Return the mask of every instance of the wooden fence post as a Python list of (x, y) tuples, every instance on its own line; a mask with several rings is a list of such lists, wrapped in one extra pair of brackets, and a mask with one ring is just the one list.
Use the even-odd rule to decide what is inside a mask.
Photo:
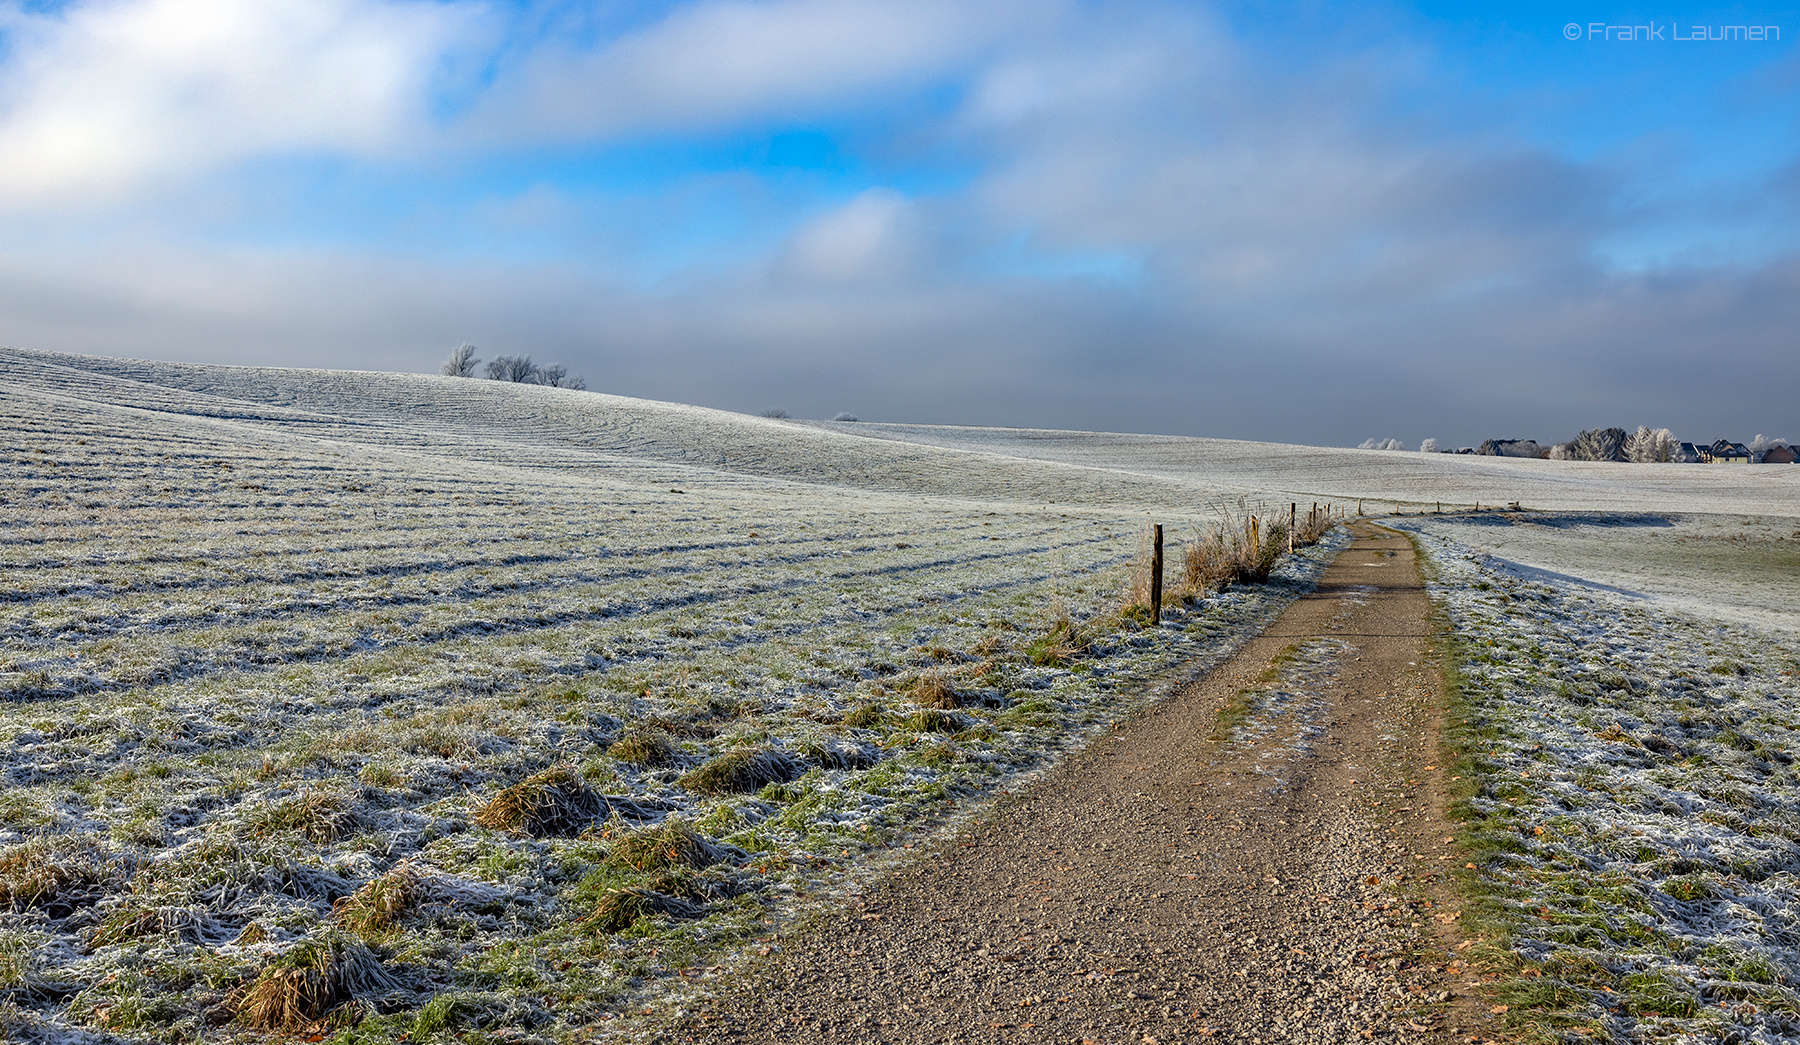
[(1295, 530), (1297, 503), (1290, 502), (1290, 514), (1288, 530), (1288, 553), (1292, 555), (1295, 548)]
[(1160, 622), (1163, 580), (1163, 526), (1157, 523), (1153, 528), (1153, 542), (1150, 587), (1150, 607), (1154, 621)]

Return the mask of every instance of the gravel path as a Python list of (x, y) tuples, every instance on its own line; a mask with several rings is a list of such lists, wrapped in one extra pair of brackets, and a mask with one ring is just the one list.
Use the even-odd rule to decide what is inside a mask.
[(661, 1033), (669, 1040), (823, 1042), (1313, 1042), (1470, 1040), (1471, 1006), (1442, 1003), (1454, 989), (1456, 936), (1439, 877), (1449, 854), (1436, 767), (1437, 674), (1426, 645), (1428, 605), (1408, 541), (1388, 531), (1359, 526), (1357, 539), (1326, 573), (1318, 589), (1225, 665), (1014, 794), (811, 925), (768, 941), (770, 954)]

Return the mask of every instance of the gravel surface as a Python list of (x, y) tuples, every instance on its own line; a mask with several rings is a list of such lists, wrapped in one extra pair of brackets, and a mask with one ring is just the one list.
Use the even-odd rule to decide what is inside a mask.
[(1436, 767), (1437, 673), (1426, 646), (1428, 605), (1408, 542), (1388, 531), (1359, 526), (1358, 538), (1327, 572), (1318, 589), (1230, 661), (863, 888), (847, 905), (767, 939), (768, 957), (706, 989), (648, 1035), (664, 1040), (738, 1041), (1307, 1042), (1476, 1040), (1472, 1006), (1451, 1004), (1457, 940), (1440, 878), (1449, 854)]

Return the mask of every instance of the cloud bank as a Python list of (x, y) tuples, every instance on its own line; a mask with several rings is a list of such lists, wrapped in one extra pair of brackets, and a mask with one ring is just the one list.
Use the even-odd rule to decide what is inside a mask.
[[(1489, 436), (1559, 439), (1596, 424), (1667, 424), (1688, 438), (1793, 427), (1794, 330), (1800, 329), (1799, 162), (1792, 50), (1720, 52), (1700, 60), (1573, 50), (1557, 26), (1513, 28), (1500, 49), (1398, 7), (1251, 17), (1247, 9), (1167, 3), (895, 3), (855, 0), (600, 5), (357, 0), (100, 0), (0, 10), (0, 233), (0, 341), (43, 348), (211, 361), (428, 370), (457, 342), (564, 362), (606, 391), (797, 415), (1125, 429), (1351, 444), (1376, 432), (1470, 443)], [(1671, 121), (1672, 96), (1714, 117)], [(1776, 144), (1745, 150), (1747, 128)]]

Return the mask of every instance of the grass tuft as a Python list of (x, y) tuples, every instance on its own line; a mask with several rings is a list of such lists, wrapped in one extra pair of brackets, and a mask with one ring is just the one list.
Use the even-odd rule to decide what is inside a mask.
[(588, 788), (580, 773), (564, 764), (545, 770), (501, 791), (473, 815), (472, 819), (482, 826), (539, 837), (572, 837), (609, 812), (609, 802)]
[(1240, 516), (1228, 514), (1207, 531), (1183, 548), (1180, 591), (1189, 598), (1220, 590), (1235, 584), (1260, 583), (1266, 581), (1287, 545), (1287, 527), (1280, 523), (1265, 524), (1258, 516), (1246, 513)]
[(678, 867), (684, 867), (698, 870), (729, 861), (729, 851), (713, 843), (683, 820), (671, 819), (662, 825), (627, 834), (614, 846), (605, 859), (607, 865), (641, 871), (655, 871)]
[(966, 716), (950, 711), (933, 708), (924, 708), (905, 718), (905, 724), (908, 729), (918, 733), (958, 734), (972, 727), (975, 721)]
[(796, 745), (796, 753), (808, 763), (827, 769), (844, 770), (857, 770), (871, 768), (880, 761), (879, 753), (866, 747), (836, 740), (807, 740)]
[(877, 728), (887, 719), (887, 710), (877, 703), (867, 703), (859, 706), (844, 716), (843, 725), (849, 728)]
[(950, 683), (940, 672), (932, 671), (921, 675), (914, 683), (911, 689), (913, 699), (923, 707), (945, 710), (956, 710), (971, 702)]
[(322, 845), (335, 842), (349, 834), (360, 822), (355, 805), (346, 795), (330, 789), (312, 788), (296, 796), (252, 810), (247, 820), (259, 833), (265, 836), (286, 832), (295, 832), (313, 843)]
[(398, 982), (367, 947), (332, 931), (303, 941), (266, 967), (240, 998), (237, 1007), (239, 1020), (252, 1027), (275, 1031), (293, 1031), (314, 1023), (336, 1008), (356, 998), (386, 994), (400, 987)]
[(722, 754), (681, 777), (677, 783), (688, 790), (705, 794), (751, 793), (770, 783), (786, 783), (802, 775), (805, 767), (801, 762), (785, 752), (767, 746), (739, 749)]
[(662, 916), (680, 919), (702, 918), (706, 911), (704, 906), (682, 898), (643, 887), (627, 887), (609, 890), (602, 896), (587, 922), (601, 932), (616, 933), (628, 929), (645, 917)]
[(394, 929), (426, 896), (425, 884), (409, 863), (401, 863), (384, 875), (369, 881), (354, 894), (339, 901), (333, 908), (332, 918), (349, 931), (366, 939), (378, 937)]
[(610, 757), (626, 763), (645, 766), (665, 766), (675, 761), (679, 753), (673, 740), (667, 733), (652, 730), (629, 732), (612, 743), (607, 752)]
[(92, 841), (73, 837), (40, 835), (0, 851), (0, 902), (15, 908), (52, 906), (107, 879), (108, 868), (104, 857)]

